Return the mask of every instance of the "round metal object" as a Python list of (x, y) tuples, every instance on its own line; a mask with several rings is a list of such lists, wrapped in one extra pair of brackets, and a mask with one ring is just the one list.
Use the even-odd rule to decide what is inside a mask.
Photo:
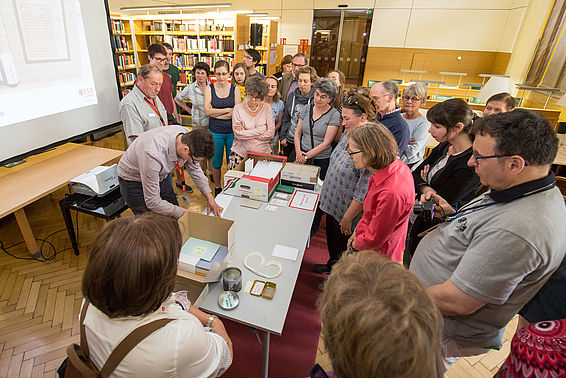
[(237, 293), (232, 291), (225, 291), (220, 294), (219, 298), (219, 302), (218, 302), (220, 307), (225, 310), (230, 310), (236, 308), (239, 304), (239, 297)]
[(240, 269), (236, 267), (227, 267), (222, 273), (223, 289), (226, 291), (230, 291), (239, 292), (242, 288), (242, 273)]

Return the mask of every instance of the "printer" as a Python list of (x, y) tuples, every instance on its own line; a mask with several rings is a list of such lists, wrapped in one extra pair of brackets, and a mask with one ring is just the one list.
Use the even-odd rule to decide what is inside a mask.
[(98, 166), (70, 180), (70, 183), (75, 193), (84, 194), (84, 195), (101, 197), (110, 192), (119, 185), (117, 171), (117, 164), (110, 166)]

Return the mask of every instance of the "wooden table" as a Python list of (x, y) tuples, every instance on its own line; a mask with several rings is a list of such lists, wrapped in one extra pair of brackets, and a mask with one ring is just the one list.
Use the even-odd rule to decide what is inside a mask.
[(106, 163), (120, 157), (125, 152), (116, 150), (78, 144), (68, 143), (46, 152), (28, 158), (26, 162), (12, 168), (0, 167), (0, 218), (5, 217), (13, 212), (30, 254), (34, 256), (38, 253), (39, 249), (24, 210), (25, 206), (65, 186), (73, 178), (95, 167)]

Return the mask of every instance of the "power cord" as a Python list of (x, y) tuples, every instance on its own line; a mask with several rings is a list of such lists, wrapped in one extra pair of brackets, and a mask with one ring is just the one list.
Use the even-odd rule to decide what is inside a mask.
[[(43, 239), (37, 238), (35, 240), (41, 243), (39, 249), (40, 257), (25, 257), (14, 255), (8, 251), (26, 242), (24, 241), (19, 242), (5, 248), (3, 241), (0, 240), (0, 250), (6, 254), (16, 259), (25, 260), (34, 260), (42, 262), (45, 262), (54, 260), (57, 254), (61, 253), (67, 250), (73, 249), (73, 247), (68, 247), (61, 250), (57, 251), (55, 246), (48, 239), (56, 234), (67, 230), (67, 227), (53, 232)], [(78, 211), (75, 211), (75, 222), (74, 226), (76, 229), (76, 235), (77, 245), (79, 245), (79, 234)], [(69, 198), (71, 186), (69, 184), (66, 193), (65, 191), (64, 198)], [(96, 196), (92, 196), (82, 201), (78, 206), (79, 207)], [(49, 251), (44, 251), (44, 246), (49, 247), (53, 252), (51, 256), (46, 253)]]

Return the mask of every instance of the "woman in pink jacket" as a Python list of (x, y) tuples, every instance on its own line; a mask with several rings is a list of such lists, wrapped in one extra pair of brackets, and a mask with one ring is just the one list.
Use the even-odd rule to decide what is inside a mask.
[(272, 108), (264, 103), (264, 99), (268, 91), (268, 87), (264, 79), (256, 77), (252, 77), (247, 80), (245, 85), (246, 97), (244, 102), (235, 106), (233, 111), (232, 118), (233, 131), (235, 137), (229, 158), (228, 169), (232, 169), (240, 163), (245, 157), (247, 152), (271, 153), (270, 142), (274, 135), (275, 126)]
[(379, 123), (368, 123), (354, 129), (348, 136), (348, 151), (356, 169), (369, 169), (372, 174), (369, 181), (369, 186), (363, 204), (363, 215), (347, 245), (350, 251), (372, 249), (394, 261), (402, 262), (410, 214), (414, 205), (414, 185), (411, 172), (407, 165), (397, 157), (398, 151), (396, 142), (390, 131), (383, 125)]

